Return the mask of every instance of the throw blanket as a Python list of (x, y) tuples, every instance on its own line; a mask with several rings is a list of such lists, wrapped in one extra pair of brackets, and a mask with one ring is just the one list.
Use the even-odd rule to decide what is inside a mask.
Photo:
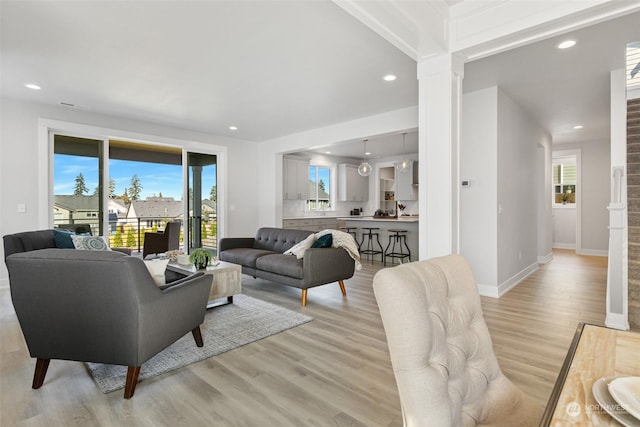
[(328, 234), (332, 234), (332, 247), (341, 248), (345, 249), (347, 252), (355, 262), (355, 266), (356, 270), (361, 270), (362, 266), (360, 260), (359, 250), (358, 245), (352, 235), (348, 233), (337, 230), (330, 229), (326, 229), (316, 233), (316, 239), (324, 235)]

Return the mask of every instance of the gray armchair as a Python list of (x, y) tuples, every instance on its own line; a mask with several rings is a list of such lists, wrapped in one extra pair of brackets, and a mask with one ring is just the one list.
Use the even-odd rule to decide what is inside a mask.
[[(117, 252), (68, 250), (64, 249), (41, 249), (24, 252), (18, 252), (8, 255), (5, 260), (8, 268), (12, 301), (31, 356), (37, 359), (33, 383), (34, 390), (43, 385), (50, 359), (84, 361), (128, 366), (124, 397), (129, 400), (134, 394), (140, 368), (143, 363), (187, 333), (191, 331), (198, 346), (203, 346), (199, 325), (203, 322), (212, 278), (200, 273), (165, 289), (157, 288), (142, 260)], [(12, 238), (5, 236), (5, 250)]]

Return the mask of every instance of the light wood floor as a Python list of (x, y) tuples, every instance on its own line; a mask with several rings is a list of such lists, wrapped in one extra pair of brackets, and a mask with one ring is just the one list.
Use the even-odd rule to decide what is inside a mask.
[[(299, 307), (299, 290), (243, 276), (243, 293), (313, 316), (314, 321), (260, 341), (158, 377), (140, 382), (132, 399), (125, 401), (120, 390), (106, 395), (98, 391), (82, 362), (52, 361), (43, 387), (37, 391), (30, 388), (35, 362), (29, 357), (11, 303), (8, 289), (0, 290), (0, 426), (314, 426), (402, 426), (400, 407), (384, 334), (371, 285), (373, 276), (381, 266), (366, 264), (364, 269), (346, 283), (348, 295), (344, 300), (337, 284), (310, 289), (308, 307)], [(606, 258), (576, 256), (567, 251), (556, 251), (553, 260), (500, 299), (482, 298), (483, 308), (501, 367), (513, 382), (542, 403), (546, 403), (578, 322), (584, 321), (603, 325), (605, 313)]]

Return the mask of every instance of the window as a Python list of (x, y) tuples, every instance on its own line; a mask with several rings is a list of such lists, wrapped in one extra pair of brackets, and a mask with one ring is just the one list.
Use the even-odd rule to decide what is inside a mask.
[(309, 174), (310, 196), (307, 202), (308, 202), (309, 210), (314, 211), (320, 211), (328, 209), (331, 207), (331, 168), (326, 166), (314, 165), (309, 165)]
[(554, 204), (575, 204), (576, 186), (576, 166), (575, 159), (560, 159), (558, 160), (554, 160), (552, 168), (553, 172), (554, 200)]

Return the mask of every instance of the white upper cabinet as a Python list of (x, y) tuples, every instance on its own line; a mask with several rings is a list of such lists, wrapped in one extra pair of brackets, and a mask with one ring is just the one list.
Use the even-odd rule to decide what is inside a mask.
[(417, 178), (418, 162), (413, 162), (408, 171), (404, 172), (395, 171), (396, 186), (395, 199), (401, 201), (418, 200), (418, 191)]
[(288, 200), (308, 200), (310, 192), (309, 177), (309, 161), (304, 159), (284, 157), (283, 160), (283, 199)]
[(338, 167), (338, 201), (346, 201), (363, 202), (369, 200), (369, 177), (364, 177), (358, 174), (358, 166), (350, 164), (340, 164)]

